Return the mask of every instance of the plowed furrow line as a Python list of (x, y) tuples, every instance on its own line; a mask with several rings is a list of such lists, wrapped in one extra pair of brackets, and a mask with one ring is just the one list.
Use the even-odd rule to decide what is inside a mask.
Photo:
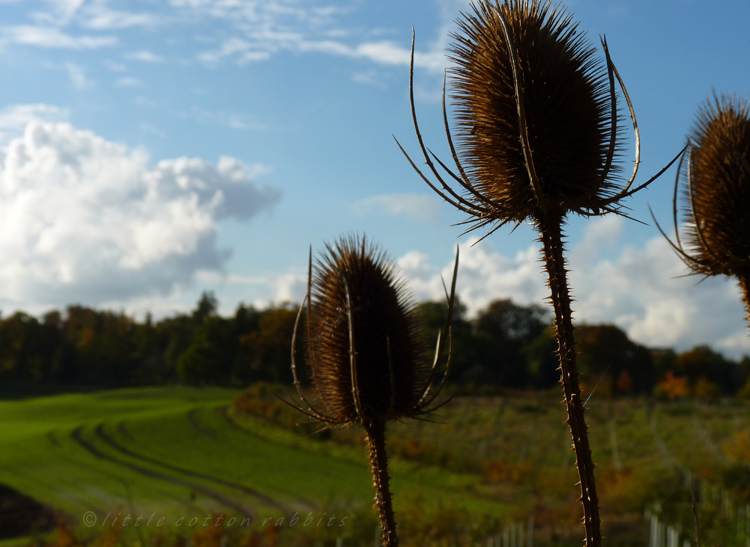
[(185, 468), (142, 454), (133, 451), (123, 446), (106, 434), (102, 423), (95, 428), (95, 433), (97, 437), (117, 451), (123, 454), (176, 472), (191, 477), (205, 480), (231, 488), (253, 497), (265, 504), (274, 508), (278, 509), (291, 516), (293, 512), (289, 509), (271, 498), (261, 494), (253, 489), (243, 485)]
[(97, 448), (82, 436), (83, 426), (80, 426), (71, 433), (72, 438), (87, 451), (97, 458), (122, 466), (142, 475), (185, 487), (201, 493), (217, 501), (226, 507), (230, 508), (250, 519), (255, 521), (255, 516), (253, 512), (224, 495), (201, 485), (175, 477), (161, 473), (157, 471), (139, 466), (104, 453)]

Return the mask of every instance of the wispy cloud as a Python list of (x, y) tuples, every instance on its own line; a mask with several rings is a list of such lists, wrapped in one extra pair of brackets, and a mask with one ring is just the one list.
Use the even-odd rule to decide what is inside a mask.
[(352, 76), (352, 80), (357, 83), (374, 86), (380, 88), (384, 88), (388, 87), (389, 79), (389, 75), (386, 71), (370, 70), (356, 73)]
[(113, 72), (126, 72), (127, 68), (124, 64), (117, 62), (109, 60), (104, 60), (103, 63), (107, 68)]
[(67, 71), (70, 79), (76, 89), (81, 90), (88, 88), (93, 87), (94, 82), (86, 76), (84, 69), (80, 66), (73, 63), (66, 63), (65, 68)]
[[(410, 62), (410, 49), (390, 41), (383, 41), (379, 42), (372, 42), (360, 44), (356, 47), (354, 56), (369, 59), (379, 64), (388, 65), (408, 66)], [(425, 52), (415, 51), (414, 58), (414, 62), (415, 66), (433, 71), (442, 71), (446, 65), (445, 53), (441, 50)]]
[(140, 87), (144, 84), (138, 79), (133, 77), (122, 77), (117, 79), (115, 83), (115, 87)]
[(262, 61), (270, 58), (272, 52), (257, 49), (248, 41), (238, 38), (232, 38), (224, 41), (219, 48), (203, 52), (197, 56), (197, 59), (203, 63), (210, 65), (215, 65), (227, 58), (233, 57), (237, 64), (243, 65), (251, 62)]
[(110, 36), (90, 36), (86, 35), (74, 36), (62, 32), (58, 29), (53, 27), (23, 25), (19, 26), (2, 27), (2, 35), (5, 40), (16, 44), (50, 48), (62, 48), (78, 50), (89, 49), (95, 49), (114, 46), (118, 41), (116, 37)]
[(135, 27), (153, 27), (167, 23), (162, 16), (153, 13), (141, 12), (133, 12), (113, 9), (103, 3), (95, 2), (88, 5), (81, 11), (80, 16), (81, 25), (87, 28), (102, 30), (125, 29)]
[[(315, 6), (293, 0), (245, 0), (241, 2), (222, 0), (171, 0), (165, 11), (163, 6), (158, 10), (136, 12), (113, 8), (105, 1), (60, 0), (48, 2), (49, 11), (35, 11), (29, 15), (36, 25), (7, 26), (1, 30), (8, 41), (18, 44), (55, 48), (92, 49), (112, 46), (118, 43), (117, 31), (134, 27), (149, 27), (175, 25), (200, 28), (201, 41), (213, 42), (216, 46), (196, 52), (193, 58), (211, 67), (226, 61), (241, 65), (265, 60), (282, 51), (315, 52), (372, 62), (384, 66), (408, 66), (410, 53), (408, 40), (402, 43), (381, 38), (394, 34), (394, 29), (380, 27), (355, 30), (350, 18), (358, 10), (356, 3), (343, 5)], [(444, 42), (430, 43), (428, 51), (418, 47), (414, 57), (416, 66), (431, 71), (441, 71), (445, 65)], [(164, 59), (159, 54), (144, 50), (125, 54), (126, 59), (155, 63)], [(111, 32), (106, 36), (74, 33), (74, 28)], [(215, 23), (209, 31), (205, 24), (207, 20)]]
[(194, 107), (188, 111), (172, 111), (171, 115), (178, 118), (188, 118), (196, 120), (200, 123), (215, 124), (238, 130), (264, 130), (268, 128), (265, 125), (254, 120), (245, 114), (235, 112), (217, 111), (211, 111)]
[(127, 11), (127, 10), (114, 9), (108, 4), (108, 0), (98, 0), (86, 2), (86, 0), (46, 0), (47, 10), (36, 9), (30, 13), (30, 18), (41, 25), (64, 26), (74, 23), (83, 27), (97, 30), (110, 29), (123, 29), (135, 27), (153, 27), (165, 23), (164, 16), (155, 13)]
[[(287, 34), (282, 36), (269, 37), (265, 40), (249, 40), (238, 37), (227, 39), (217, 48), (200, 53), (197, 57), (199, 61), (208, 64), (216, 64), (225, 60), (231, 60), (240, 65), (268, 59), (279, 50), (291, 50), (305, 52), (317, 52), (357, 59), (365, 59), (380, 65), (391, 66), (408, 66), (410, 62), (410, 49), (391, 41), (366, 42), (352, 46), (339, 41), (329, 40), (314, 40), (304, 39), (301, 35)], [(434, 72), (443, 70), (446, 64), (444, 52), (440, 51), (415, 52), (414, 65)]]
[[(411, 49), (391, 41), (364, 42), (355, 46), (349, 46), (343, 43), (327, 40), (322, 41), (307, 41), (301, 42), (296, 46), (303, 51), (319, 51), (352, 58), (367, 59), (381, 65), (402, 66), (408, 66), (410, 63)], [(426, 52), (415, 51), (414, 60), (415, 66), (433, 71), (442, 71), (446, 64), (444, 52), (435, 50)]]
[(43, 11), (35, 10), (31, 15), (32, 19), (40, 23), (58, 25), (65, 25), (71, 20), (85, 2), (85, 0), (47, 0), (46, 4), (50, 7), (48, 11)]
[[(239, 3), (193, 0), (173, 0), (172, 5), (182, 10), (195, 14), (207, 15), (228, 22), (235, 30), (233, 35), (223, 39), (218, 47), (197, 54), (197, 59), (203, 63), (215, 64), (225, 60), (240, 64), (265, 60), (280, 51), (314, 52), (365, 60), (388, 66), (404, 66), (409, 64), (410, 51), (408, 42), (403, 44), (388, 40), (369, 40), (363, 37), (372, 33), (353, 32), (346, 28), (345, 17), (353, 11), (352, 6), (319, 8), (303, 7), (297, 2), (280, 0), (268, 2), (250, 1)], [(428, 51), (416, 50), (415, 55), (415, 65), (431, 71), (441, 71), (445, 66), (444, 43), (433, 43)], [(393, 29), (375, 28), (372, 34), (393, 34)]]
[(158, 55), (146, 50), (142, 50), (138, 51), (125, 54), (124, 57), (129, 60), (135, 60), (148, 63), (156, 63), (163, 62), (164, 58)]
[(440, 218), (440, 209), (439, 200), (435, 200), (434, 196), (421, 194), (390, 194), (376, 196), (356, 202), (353, 206), (354, 211), (358, 214), (362, 215), (374, 213), (395, 216), (404, 216), (414, 218), (424, 222), (434, 222)]

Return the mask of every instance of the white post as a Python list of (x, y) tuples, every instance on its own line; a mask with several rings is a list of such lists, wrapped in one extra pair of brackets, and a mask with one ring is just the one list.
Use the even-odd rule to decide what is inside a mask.
[(528, 520), (527, 544), (527, 547), (534, 547), (534, 517), (530, 516)]
[(666, 529), (667, 535), (667, 547), (678, 547), (678, 541), (679, 535), (677, 530), (670, 526)]

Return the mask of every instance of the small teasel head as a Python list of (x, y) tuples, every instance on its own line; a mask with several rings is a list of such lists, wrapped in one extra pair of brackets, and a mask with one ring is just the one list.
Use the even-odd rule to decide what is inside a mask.
[(746, 278), (750, 276), (750, 103), (746, 99), (724, 95), (705, 103), (700, 109), (690, 136), (691, 143), (683, 176), (687, 184), (682, 194), (683, 200), (682, 208), (687, 222), (688, 265), (697, 273), (708, 275), (724, 274)]
[[(371, 422), (412, 417), (431, 411), (430, 405), (442, 386), (430, 393), (437, 365), (444, 348), (445, 332), (440, 335), (434, 361), (430, 363), (425, 337), (415, 305), (394, 265), (380, 248), (362, 238), (350, 236), (326, 246), (324, 254), (313, 264), (311, 256), (308, 281), (307, 358), (319, 400), (320, 410), (307, 402), (300, 391), (299, 395), (308, 408), (299, 409), (328, 425)], [(455, 272), (448, 309), (450, 315), (455, 287)], [(297, 387), (296, 368), (293, 348), (293, 370)]]
[(383, 536), (383, 546), (398, 547), (396, 524), (392, 506), (385, 443), (386, 422), (391, 419), (416, 417), (436, 409), (430, 406), (445, 384), (450, 361), (450, 341), (445, 375), (435, 390), (431, 389), (446, 337), (450, 340), (450, 327), (458, 261), (457, 253), (450, 293), (446, 326), (439, 336), (433, 364), (429, 364), (426, 344), (414, 304), (396, 270), (383, 251), (362, 237), (348, 236), (328, 246), (313, 268), (312, 251), (309, 260), (307, 303), (307, 358), (319, 400), (317, 409), (305, 397), (296, 373), (295, 350), (297, 329), (305, 304), (300, 308), (292, 341), (292, 370), (301, 405), (297, 409), (328, 426), (360, 423), (365, 430)]

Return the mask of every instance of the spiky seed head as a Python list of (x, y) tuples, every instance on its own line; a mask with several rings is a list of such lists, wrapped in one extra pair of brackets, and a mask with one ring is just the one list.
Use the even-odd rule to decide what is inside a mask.
[[(423, 333), (415, 306), (395, 268), (381, 249), (362, 238), (352, 236), (338, 240), (334, 245), (326, 245), (326, 251), (316, 263), (313, 271), (311, 305), (308, 317), (309, 325), (308, 358), (314, 382), (328, 417), (337, 423), (364, 422), (380, 419), (395, 419), (420, 414), (419, 401), (430, 373)], [(350, 313), (356, 361), (356, 385), (351, 372), (349, 313)], [(364, 415), (358, 415), (356, 396)], [(351, 306), (347, 306), (347, 287)]]
[(695, 261), (687, 261), (696, 272), (707, 275), (734, 275), (746, 278), (750, 275), (750, 104), (747, 100), (734, 96), (723, 95), (705, 103), (701, 107), (694, 127), (690, 135), (693, 146), (689, 166), (695, 215), (693, 213), (688, 189), (683, 194), (683, 212), (687, 218), (689, 241)]
[(479, 0), (458, 24), (450, 56), (456, 64), (454, 100), (457, 107), (459, 154), (476, 189), (494, 202), (502, 204), (504, 217), (512, 221), (521, 221), (532, 216), (538, 204), (529, 177), (519, 136), (520, 132), (511, 57), (498, 13), (508, 22), (516, 48), (520, 71), (521, 97), (525, 110), (530, 147), (542, 194), (551, 205), (562, 210), (596, 209), (602, 201), (614, 195), (616, 188), (608, 177), (603, 177), (610, 142), (611, 108), (606, 67), (595, 56), (595, 51), (562, 8), (538, 1), (512, 0), (503, 1)]

